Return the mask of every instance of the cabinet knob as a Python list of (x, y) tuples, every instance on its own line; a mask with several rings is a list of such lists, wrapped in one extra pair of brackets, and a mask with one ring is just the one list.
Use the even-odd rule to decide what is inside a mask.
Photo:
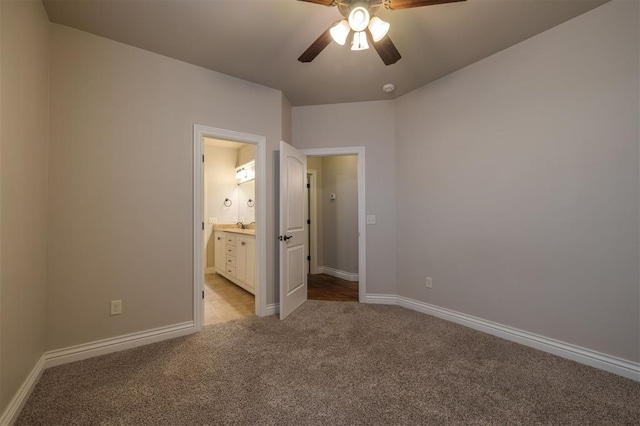
[(247, 244), (244, 242), (242, 242), (241, 245), (244, 246)]

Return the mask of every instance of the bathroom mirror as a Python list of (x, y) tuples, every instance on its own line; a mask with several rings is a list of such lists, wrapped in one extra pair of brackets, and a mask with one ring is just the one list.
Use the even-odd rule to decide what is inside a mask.
[(238, 184), (238, 216), (239, 220), (246, 224), (250, 224), (251, 222), (255, 222), (255, 179)]

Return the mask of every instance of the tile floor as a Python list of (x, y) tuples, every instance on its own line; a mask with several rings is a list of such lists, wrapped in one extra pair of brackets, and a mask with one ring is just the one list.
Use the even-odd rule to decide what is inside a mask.
[(204, 325), (214, 324), (247, 317), (254, 315), (254, 296), (248, 292), (237, 286), (218, 274), (207, 274), (205, 277), (205, 302)]

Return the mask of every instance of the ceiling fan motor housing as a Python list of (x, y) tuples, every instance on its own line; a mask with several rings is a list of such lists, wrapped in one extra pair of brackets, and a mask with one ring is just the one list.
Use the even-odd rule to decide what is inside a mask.
[(339, 0), (337, 4), (338, 9), (341, 14), (346, 18), (348, 17), (352, 9), (359, 6), (365, 8), (372, 17), (383, 4), (383, 0), (371, 0), (367, 1), (359, 0)]

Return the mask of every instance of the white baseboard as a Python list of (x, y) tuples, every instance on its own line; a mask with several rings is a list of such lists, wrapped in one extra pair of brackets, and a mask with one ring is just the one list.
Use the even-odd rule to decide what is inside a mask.
[(419, 301), (401, 296), (382, 294), (366, 294), (364, 303), (398, 305), (416, 311), (430, 315), (468, 327), (511, 341), (531, 347), (568, 359), (609, 372), (640, 382), (640, 363), (629, 361), (585, 348), (518, 329)]
[(195, 329), (193, 321), (187, 322), (130, 334), (74, 346), (62, 349), (45, 352), (34, 367), (0, 418), (0, 426), (12, 425), (16, 420), (20, 412), (45, 369), (63, 364), (136, 347), (194, 333)]
[(195, 329), (193, 321), (173, 325), (125, 335), (70, 347), (51, 351), (45, 353), (45, 368), (51, 367), (123, 350), (145, 345), (194, 333)]
[(45, 368), (45, 354), (43, 354), (20, 387), (7, 407), (0, 417), (0, 426), (8, 426), (13, 424), (17, 419), (21, 410), (31, 394), (42, 374)]
[(355, 282), (359, 281), (359, 277), (358, 273), (352, 273), (339, 270), (325, 266), (317, 266), (317, 273), (323, 273), (331, 276), (349, 281)]

